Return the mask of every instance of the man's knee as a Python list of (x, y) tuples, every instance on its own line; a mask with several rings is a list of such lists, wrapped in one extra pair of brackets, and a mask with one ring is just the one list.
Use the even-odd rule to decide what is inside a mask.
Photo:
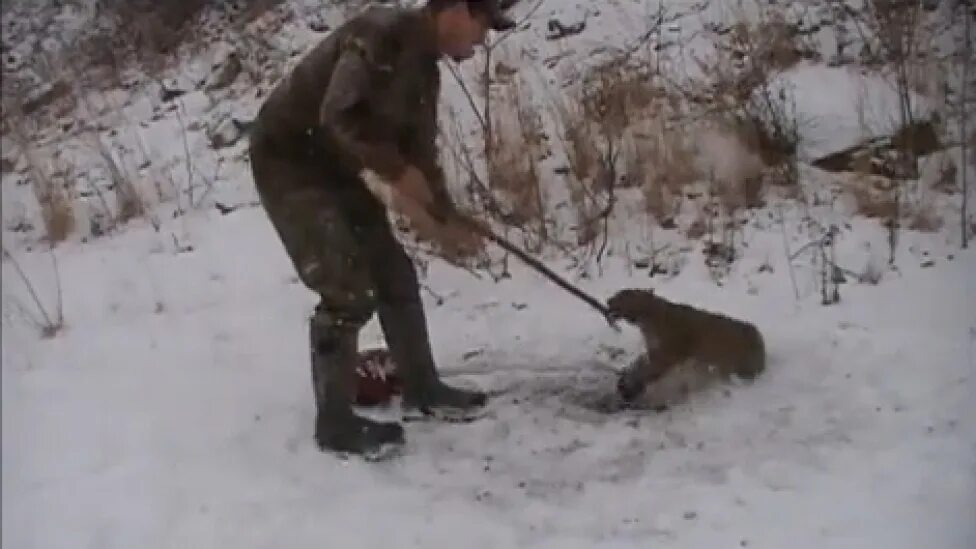
[(364, 290), (356, 292), (342, 292), (340, 296), (335, 292), (326, 291), (320, 292), (320, 302), (316, 307), (312, 317), (313, 327), (318, 331), (330, 331), (343, 332), (350, 331), (357, 332), (368, 322), (375, 312), (377, 307), (377, 300), (371, 290)]

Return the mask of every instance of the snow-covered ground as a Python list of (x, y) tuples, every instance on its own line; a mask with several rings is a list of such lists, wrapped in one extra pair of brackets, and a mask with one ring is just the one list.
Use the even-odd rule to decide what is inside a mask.
[[(719, 276), (705, 267), (700, 242), (684, 234), (702, 207), (689, 199), (675, 231), (650, 223), (639, 195), (622, 189), (605, 260), (577, 282), (601, 299), (624, 287), (652, 287), (662, 296), (755, 322), (766, 338), (770, 367), (754, 384), (713, 388), (664, 413), (605, 410), (619, 370), (644, 348), (634, 328), (616, 334), (594, 312), (514, 262), (511, 278), (497, 283), (435, 261), (423, 282), (433, 344), (442, 372), (453, 382), (478, 386), (494, 394), (489, 416), (471, 424), (409, 423), (406, 453), (395, 460), (370, 464), (319, 452), (312, 441), (313, 404), (308, 359), (308, 316), (316, 299), (298, 280), (254, 194), (242, 140), (214, 150), (206, 133), (232, 115), (246, 121), (259, 105), (261, 88), (243, 75), (221, 92), (200, 88), (215, 59), (263, 34), (278, 47), (272, 65), (283, 71), (322, 34), (309, 29), (312, 18), (335, 23), (338, 15), (315, 0), (291, 0), (246, 36), (230, 33), (178, 64), (163, 80), (188, 92), (175, 101), (162, 100), (157, 81), (130, 73), (131, 90), (90, 91), (71, 113), (30, 135), (37, 166), (71, 183), (78, 227), (48, 253), (24, 155), (12, 155), (3, 177), (3, 268), (2, 369), (2, 544), (14, 548), (433, 547), (917, 548), (972, 549), (976, 542), (976, 252), (959, 250), (959, 194), (935, 189), (947, 161), (965, 162), (956, 146), (922, 159), (922, 183), (905, 185), (909, 206), (922, 201), (945, 223), (932, 233), (900, 232), (896, 268), (887, 268), (887, 236), (879, 221), (860, 218), (845, 189), (859, 178), (800, 165), (801, 202), (776, 200), (743, 214), (749, 221), (735, 232), (738, 258)], [(547, 0), (518, 7), (529, 19), (496, 54), (536, 88), (532, 100), (545, 103), (550, 87), (577, 81), (584, 66), (635, 42), (658, 12), (654, 1), (593, 3)], [(794, 91), (803, 162), (892, 130), (892, 88), (876, 73), (808, 60), (779, 75)], [(710, 53), (710, 33), (740, 11), (727, 2), (669, 1), (666, 21), (650, 42), (679, 75), (697, 70), (688, 58)], [(36, 13), (5, 29), (28, 36), (3, 61), (21, 72), (46, 33), (70, 38), (85, 28), (92, 1), (60, 6), (54, 26), (31, 30)], [(114, 215), (106, 151), (147, 200), (148, 214), (103, 234), (92, 214)], [(847, 270), (838, 305), (820, 305), (820, 271), (808, 243), (836, 225), (836, 263)], [(782, 6), (830, 59), (836, 37), (828, 5), (796, 0)], [(61, 297), (66, 328), (46, 339), (32, 324), (38, 310), (16, 267), (21, 267), (48, 312)], [(728, 174), (745, 164), (738, 148), (703, 141), (699, 154)], [(550, 19), (587, 25), (579, 35), (546, 41)], [(467, 100), (445, 69), (445, 107), (467, 107)], [(580, 271), (564, 256), (549, 254), (549, 266), (571, 277)], [(651, 257), (670, 274), (651, 276), (633, 260)], [(362, 335), (363, 348), (383, 343), (375, 322)], [(935, 98), (918, 99), (919, 114), (942, 107)], [(858, 282), (852, 274), (868, 272), (881, 277), (878, 285)], [(543, 176), (563, 161), (557, 152), (545, 161)], [(474, 117), (462, 108), (455, 111), (469, 130)], [(214, 203), (239, 208), (225, 216), (213, 209)], [(396, 418), (397, 408), (363, 413)]]
[[(768, 340), (769, 371), (753, 385), (712, 390), (667, 413), (601, 413), (597, 402), (613, 389), (613, 371), (642, 346), (633, 328), (617, 334), (585, 307), (518, 267), (513, 278), (497, 284), (436, 264), (427, 283), (446, 299), (440, 307), (427, 300), (434, 344), (441, 368), (454, 381), (497, 391), (491, 416), (471, 424), (409, 423), (406, 454), (393, 461), (373, 465), (320, 453), (311, 441), (312, 409), (305, 321), (315, 297), (293, 279), (289, 264), (260, 208), (223, 216), (196, 214), (181, 219), (194, 251), (178, 253), (170, 237), (145, 226), (80, 247), (57, 250), (67, 328), (55, 338), (41, 339), (14, 316), (5, 318), (3, 336), (3, 546), (12, 548), (329, 547), (694, 547), (969, 548), (976, 544), (976, 426), (974, 352), (976, 333), (976, 254), (931, 249), (932, 269), (911, 261), (878, 286), (843, 284), (841, 304), (822, 308), (815, 297), (796, 301), (782, 255), (768, 253), (772, 274), (744, 261), (723, 288), (713, 283), (695, 255), (680, 276), (664, 281), (627, 269), (619, 258), (608, 259), (603, 276), (584, 284), (603, 297), (624, 286), (653, 286), (663, 295), (755, 321)], [(46, 254), (26, 254), (19, 258), (47, 300), (54, 295), (44, 280), (52, 265)], [(755, 249), (780, 245), (777, 231), (754, 232)], [(379, 342), (378, 328), (371, 324), (363, 345)], [(623, 348), (626, 356), (610, 360), (607, 347)], [(4, 264), (5, 285), (16, 275)], [(920, 250), (908, 234), (905, 249)]]

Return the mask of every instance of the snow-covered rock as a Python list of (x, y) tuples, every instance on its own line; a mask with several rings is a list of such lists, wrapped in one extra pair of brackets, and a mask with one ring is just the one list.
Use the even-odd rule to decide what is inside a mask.
[[(800, 153), (805, 160), (810, 161), (850, 148), (872, 138), (892, 136), (902, 124), (899, 116), (899, 96), (893, 81), (878, 74), (868, 73), (853, 67), (829, 67), (817, 64), (802, 63), (780, 75), (772, 84), (772, 89), (785, 89), (788, 102), (794, 102), (800, 140)], [(910, 92), (914, 120), (926, 120), (933, 113), (932, 102), (916, 93)]]

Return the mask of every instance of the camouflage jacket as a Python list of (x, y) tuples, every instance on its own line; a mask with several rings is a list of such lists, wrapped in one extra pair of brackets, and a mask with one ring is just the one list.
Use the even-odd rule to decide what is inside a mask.
[(311, 158), (316, 157), (315, 149), (322, 147), (348, 171), (358, 174), (366, 168), (389, 180), (397, 178), (408, 164), (414, 165), (426, 176), (438, 206), (451, 207), (436, 149), (437, 125), (437, 106), (440, 84), (435, 33), (427, 16), (416, 10), (376, 6), (368, 9), (336, 29), (313, 49), (273, 91), (260, 110), (258, 120), (263, 132), (280, 146), (309, 151)]

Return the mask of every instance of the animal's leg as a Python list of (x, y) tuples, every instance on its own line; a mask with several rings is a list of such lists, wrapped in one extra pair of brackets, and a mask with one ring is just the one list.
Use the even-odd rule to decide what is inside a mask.
[(618, 380), (617, 388), (620, 395), (625, 401), (632, 401), (644, 392), (648, 385), (652, 384), (661, 378), (672, 366), (660, 352), (655, 350), (649, 350), (647, 354), (643, 354), (632, 362), (623, 372)]

